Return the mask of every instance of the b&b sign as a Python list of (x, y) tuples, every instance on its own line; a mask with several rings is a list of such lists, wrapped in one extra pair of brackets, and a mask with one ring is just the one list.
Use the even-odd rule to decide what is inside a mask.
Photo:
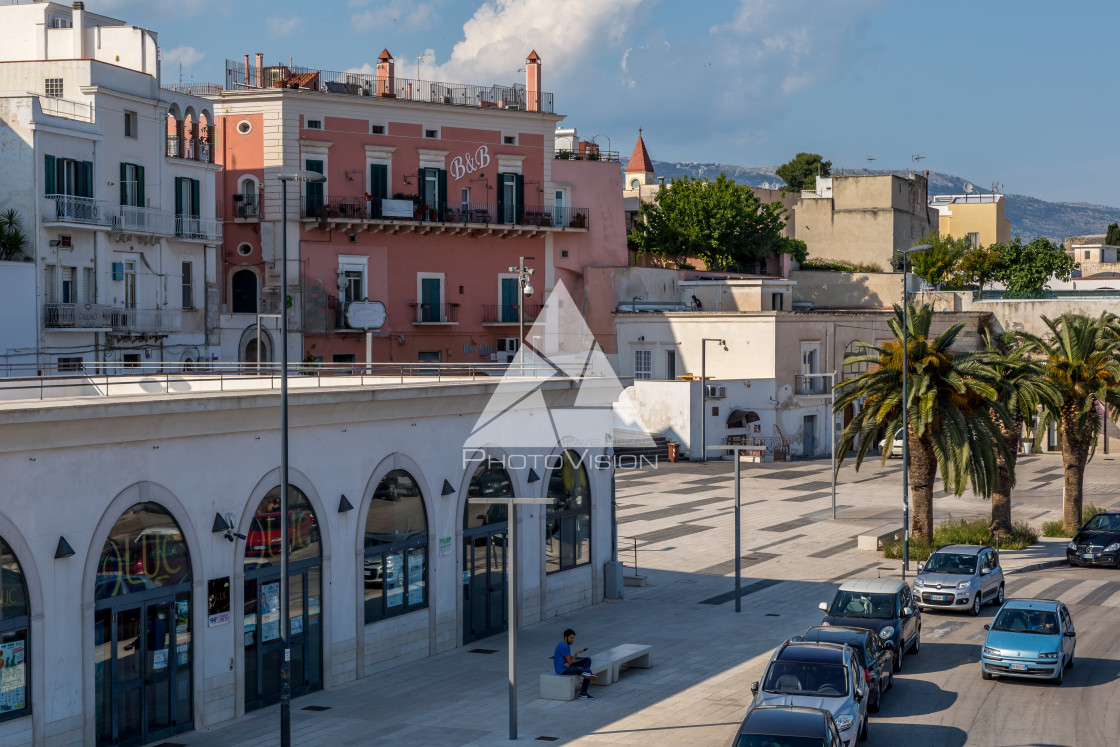
[(450, 166), (450, 171), (453, 179), (458, 180), (468, 174), (470, 174), (489, 165), (490, 159), (487, 145), (480, 145), (473, 154), (468, 153), (461, 156), (457, 156), (452, 159)]

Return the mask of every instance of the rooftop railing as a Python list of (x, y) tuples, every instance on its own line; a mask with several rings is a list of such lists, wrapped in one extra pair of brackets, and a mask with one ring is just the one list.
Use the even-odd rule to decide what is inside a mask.
[(50, 96), (39, 96), (38, 98), (41, 110), (47, 115), (91, 123), (94, 123), (94, 109), (92, 103), (81, 102)]
[[(289, 88), (345, 95), (388, 98), (429, 103), (513, 110), (523, 110), (532, 108), (524, 85), (473, 85), (396, 77), (379, 79), (376, 73), (343, 72), (292, 66), (248, 67), (241, 62), (226, 60), (225, 91), (256, 89)], [(553, 114), (553, 93), (539, 92), (540, 101), (534, 110)]]

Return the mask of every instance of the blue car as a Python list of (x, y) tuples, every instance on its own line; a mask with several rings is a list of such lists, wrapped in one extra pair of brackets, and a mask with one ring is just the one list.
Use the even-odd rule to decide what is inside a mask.
[(982, 649), (981, 660), (982, 677), (989, 680), (994, 675), (1050, 680), (1056, 685), (1062, 684), (1064, 669), (1073, 666), (1076, 643), (1074, 623), (1067, 607), (1061, 601), (1042, 599), (1010, 599), (1001, 607), (992, 624), (983, 626), (988, 632)]

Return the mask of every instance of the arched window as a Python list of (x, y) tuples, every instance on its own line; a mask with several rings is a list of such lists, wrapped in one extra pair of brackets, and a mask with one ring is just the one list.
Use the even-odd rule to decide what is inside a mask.
[(423, 497), (417, 483), (406, 470), (393, 470), (382, 479), (374, 492), (366, 522), (364, 542), (365, 552), (363, 562), (365, 621), (369, 623), (427, 606), (427, 522)]
[[(281, 553), (280, 490), (278, 486), (270, 490), (259, 504), (248, 531), (244, 561), (246, 571), (272, 565), (279, 566)], [(294, 486), (289, 485), (288, 515), (289, 519), (289, 563), (318, 558), (320, 554), (320, 534), (313, 508), (304, 493)]]
[(641, 185), (641, 181), (636, 178), (631, 180), (631, 184), (630, 185), (631, 189), (638, 189)]
[(95, 590), (95, 600), (102, 600), (159, 588), (176, 586), (192, 581), (189, 552), (179, 527), (172, 516), (160, 505), (150, 502), (137, 504), (128, 509), (116, 522), (107, 538), (98, 563)]
[(578, 452), (567, 450), (557, 459), (550, 459), (551, 469), (548, 486), (548, 496), (553, 502), (548, 508), (545, 527), (545, 552), (546, 572), (551, 573), (590, 563), (591, 521), (591, 496), (587, 471)]
[(507, 522), (508, 509), (506, 504), (489, 504), (471, 503), (470, 498), (491, 497), (513, 497), (512, 481), (499, 460), (490, 459), (478, 467), (468, 486), (468, 500), (465, 507), (464, 520), (464, 530), (487, 525)]
[(234, 273), (231, 280), (232, 296), (232, 313), (248, 313), (253, 314), (257, 313), (257, 278), (255, 273), (250, 270), (244, 269)]
[(28, 682), (28, 669), (29, 607), (23, 572), (16, 557), (7, 543), (0, 539), (0, 655), (3, 667), (0, 671), (0, 721), (18, 718), (30, 713)]

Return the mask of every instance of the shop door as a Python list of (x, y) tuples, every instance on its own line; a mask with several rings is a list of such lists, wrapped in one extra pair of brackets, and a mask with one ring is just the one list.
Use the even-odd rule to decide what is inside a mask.
[[(248, 711), (280, 702), (280, 666), (283, 653), (280, 638), (280, 578), (277, 572), (245, 580), (244, 644), (245, 648), (245, 706)], [(295, 697), (321, 688), (320, 568), (315, 566), (290, 573), (288, 590), (291, 644), (291, 695)]]
[(97, 738), (98, 745), (142, 745), (192, 728), (191, 697), (191, 647), (189, 595), (185, 593), (173, 597), (153, 600), (145, 603), (107, 607), (95, 611)]
[(464, 577), (463, 582), (464, 605), (463, 610), (464, 632), (464, 644), (507, 630), (507, 590), (506, 523), (486, 525), (483, 530), (464, 531)]

